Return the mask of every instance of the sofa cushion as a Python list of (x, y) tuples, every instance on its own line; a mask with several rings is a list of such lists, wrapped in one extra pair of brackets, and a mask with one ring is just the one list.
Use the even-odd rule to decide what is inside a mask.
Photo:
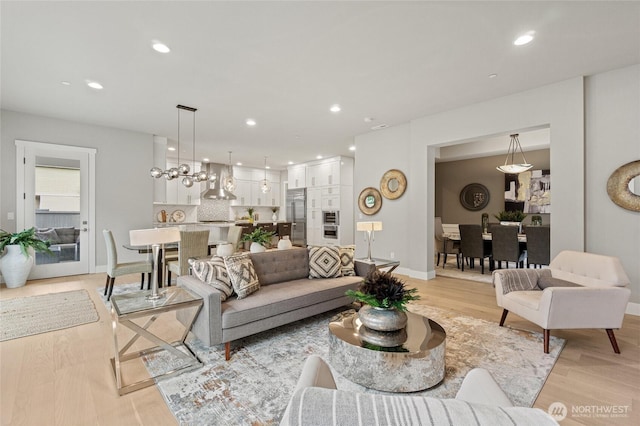
[(576, 283), (552, 277), (551, 275), (544, 275), (539, 278), (537, 284), (539, 288), (544, 289), (548, 287), (583, 287)]
[(258, 279), (251, 259), (248, 253), (243, 253), (226, 257), (224, 260), (233, 287), (237, 295), (237, 299), (242, 299), (260, 289), (260, 283)]
[(205, 283), (217, 289), (222, 293), (221, 298), (222, 302), (232, 295), (234, 289), (231, 282), (224, 259), (218, 256), (214, 256), (209, 260), (201, 260), (195, 261), (192, 265), (193, 274), (199, 279)]
[(66, 228), (55, 228), (57, 234), (59, 238), (59, 243), (61, 244), (65, 244), (74, 243), (76, 242), (75, 231), (76, 231), (74, 227), (70, 227)]
[(56, 244), (60, 243), (60, 239), (55, 229), (53, 228), (44, 228), (36, 230), (35, 235), (38, 238), (43, 241), (48, 241), (52, 244)]
[(335, 278), (341, 276), (341, 266), (340, 253), (338, 247), (332, 246), (309, 246), (309, 278)]
[(307, 248), (297, 247), (288, 250), (270, 251), (259, 253), (251, 253), (250, 255), (261, 286), (287, 281), (295, 280), (308, 277), (309, 273), (309, 268), (308, 253)]
[(341, 264), (341, 276), (352, 276), (356, 275), (354, 262), (355, 252), (355, 245), (350, 245), (346, 246), (339, 246), (339, 252)]
[(287, 312), (324, 302), (328, 300), (344, 297), (346, 290), (351, 289), (355, 290), (362, 281), (362, 277), (340, 277), (333, 279), (311, 279), (305, 278), (298, 280), (277, 283), (261, 287), (258, 295), (239, 300), (232, 298), (222, 304), (222, 328), (226, 329), (265, 319), (281, 313)]

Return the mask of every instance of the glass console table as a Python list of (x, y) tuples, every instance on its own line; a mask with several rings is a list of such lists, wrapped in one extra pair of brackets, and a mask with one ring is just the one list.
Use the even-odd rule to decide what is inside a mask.
[[(112, 369), (114, 374), (119, 395), (123, 395), (149, 386), (155, 383), (155, 379), (173, 376), (185, 371), (200, 367), (202, 363), (184, 341), (203, 304), (202, 299), (185, 289), (178, 287), (170, 287), (162, 292), (166, 296), (156, 300), (148, 300), (146, 297), (151, 291), (140, 291), (119, 295), (112, 296), (111, 301), (112, 326), (115, 352), (115, 356), (111, 360)], [(137, 382), (124, 385), (122, 377), (122, 366), (124, 362), (140, 358), (160, 351), (167, 351), (172, 357), (171, 370)], [(192, 311), (189, 323), (186, 327), (179, 341), (171, 343), (167, 342), (148, 330), (160, 314), (188, 309)], [(131, 329), (135, 333), (120, 350), (118, 343), (118, 325)], [(156, 345), (140, 351), (128, 352), (140, 336)], [(134, 321), (145, 317), (149, 317), (142, 326)]]

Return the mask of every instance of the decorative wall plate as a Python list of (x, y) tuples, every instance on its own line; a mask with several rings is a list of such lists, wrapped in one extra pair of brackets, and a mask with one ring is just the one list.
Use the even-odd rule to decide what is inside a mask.
[(640, 188), (634, 188), (635, 193), (631, 191), (629, 185), (632, 179), (640, 176), (640, 160), (636, 160), (621, 166), (612, 173), (607, 182), (607, 192), (610, 198), (614, 203), (623, 208), (632, 211), (640, 212)]
[(171, 216), (174, 221), (177, 222), (182, 222), (185, 220), (186, 216), (183, 210), (175, 210), (172, 214)]
[(477, 183), (471, 183), (463, 188), (460, 194), (460, 201), (463, 207), (468, 210), (475, 211), (481, 210), (487, 206), (489, 202), (490, 196), (488, 189), (484, 185)]
[(382, 197), (379, 191), (375, 188), (371, 187), (367, 187), (361, 191), (358, 200), (358, 205), (362, 213), (369, 215), (373, 215), (377, 213), (380, 209), (382, 205)]
[(390, 169), (385, 173), (381, 179), (380, 184), (380, 190), (383, 196), (388, 199), (396, 199), (402, 196), (406, 189), (407, 183), (406, 177), (402, 171), (395, 169)]

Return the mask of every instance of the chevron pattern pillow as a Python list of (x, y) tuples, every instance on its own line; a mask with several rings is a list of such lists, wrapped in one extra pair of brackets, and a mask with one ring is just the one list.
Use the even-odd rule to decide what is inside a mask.
[(218, 256), (214, 256), (209, 260), (195, 261), (192, 265), (192, 271), (195, 276), (206, 284), (210, 285), (218, 290), (222, 293), (221, 301), (224, 301), (231, 296), (234, 290), (223, 258)]
[(339, 252), (341, 264), (341, 276), (356, 276), (355, 269), (354, 261), (355, 251), (355, 245), (349, 245), (347, 246), (339, 246)]
[(341, 264), (339, 248), (334, 246), (308, 246), (309, 256), (309, 278), (335, 278), (341, 276)]
[(234, 289), (238, 299), (242, 299), (260, 289), (260, 284), (252, 261), (248, 253), (242, 253), (225, 257), (224, 260), (233, 288)]

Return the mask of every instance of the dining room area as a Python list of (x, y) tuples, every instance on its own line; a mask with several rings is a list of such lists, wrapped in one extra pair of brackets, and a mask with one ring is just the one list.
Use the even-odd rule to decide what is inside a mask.
[[(492, 270), (507, 268), (541, 268), (549, 264), (551, 232), (551, 189), (549, 128), (520, 133), (513, 138), (515, 134), (496, 136), (492, 143), (502, 144), (503, 152), (505, 144), (515, 145), (516, 153), (505, 160), (504, 154), (492, 155), (489, 148), (485, 154), (480, 154), (479, 145), (491, 146), (489, 141), (472, 141), (448, 147), (442, 147), (435, 168), (434, 268), (437, 276), (446, 276), (490, 283)], [(503, 163), (512, 162), (513, 158), (518, 162), (533, 166), (520, 173), (507, 173), (501, 170)], [(523, 153), (517, 149), (520, 143), (526, 147)]]

